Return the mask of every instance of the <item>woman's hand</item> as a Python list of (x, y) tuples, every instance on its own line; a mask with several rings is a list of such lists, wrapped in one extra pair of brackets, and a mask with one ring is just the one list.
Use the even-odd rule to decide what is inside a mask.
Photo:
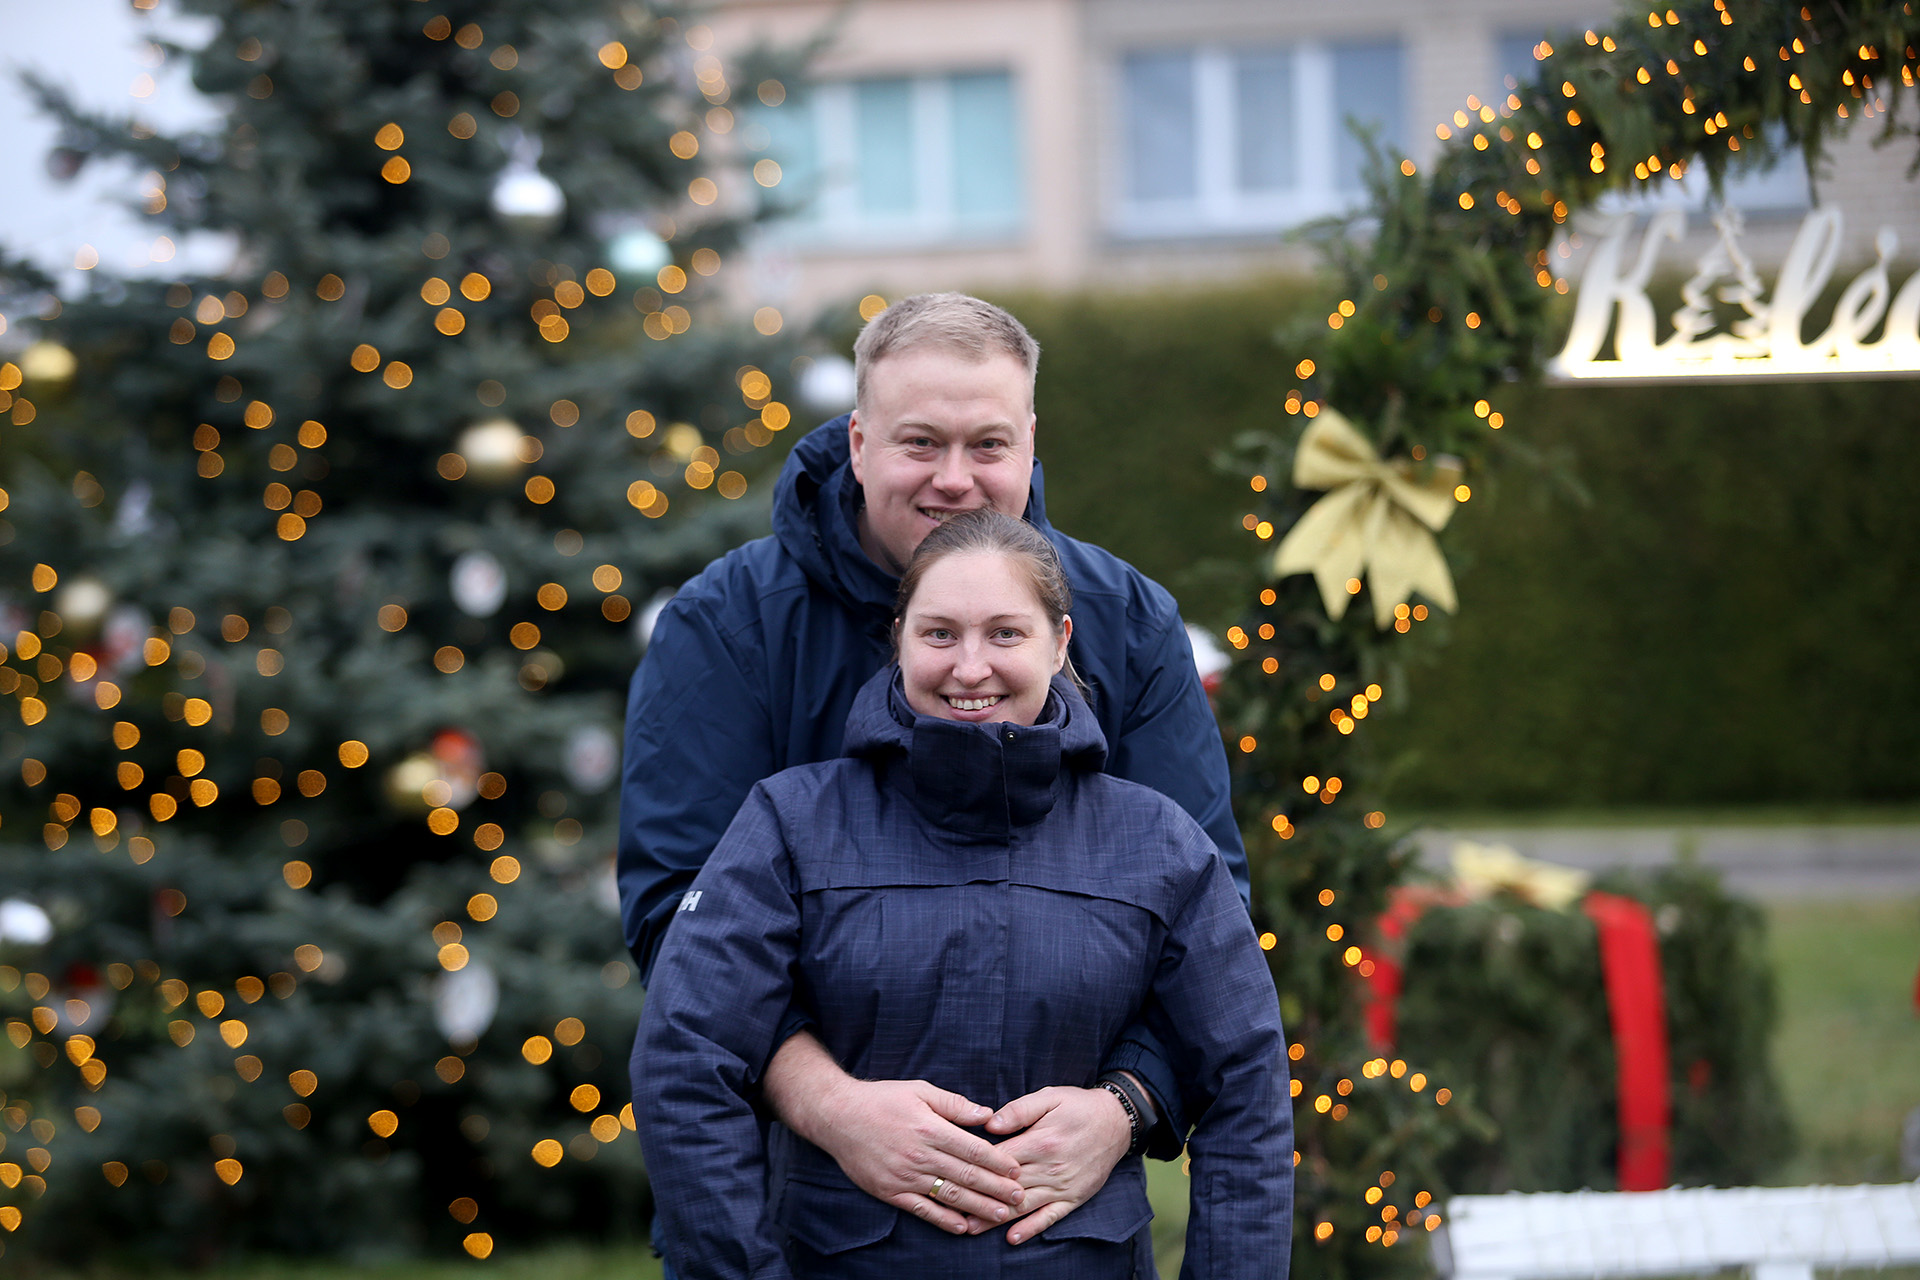
[(1130, 1145), (1131, 1124), (1117, 1097), (1104, 1088), (1085, 1089), (1059, 1086), (1040, 1089), (1008, 1103), (987, 1122), (989, 1132), (1014, 1134), (995, 1149), (1019, 1161), (1019, 1180), (1028, 1192), (1019, 1206), (1026, 1212), (1009, 1226), (1007, 1240), (1016, 1245), (1051, 1227), (1098, 1192)]
[[(871, 1195), (953, 1234), (975, 1233), (1005, 1221), (1030, 1198), (1018, 1180), (1022, 1166), (1003, 1148), (961, 1129), (988, 1121), (991, 1109), (922, 1081), (860, 1081), (846, 1074), (812, 1035), (802, 1031), (784, 1043), (769, 1064), (763, 1082), (765, 1095), (778, 1115), (795, 1133), (830, 1154), (853, 1183)], [(1122, 1152), (1126, 1144), (1122, 1117)]]

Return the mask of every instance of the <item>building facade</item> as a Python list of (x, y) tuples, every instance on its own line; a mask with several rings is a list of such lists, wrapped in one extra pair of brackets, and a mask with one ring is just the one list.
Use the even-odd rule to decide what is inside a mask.
[[(780, 164), (779, 191), (797, 212), (757, 241), (749, 274), (756, 297), (797, 311), (871, 291), (887, 296), (930, 288), (1124, 288), (1229, 279), (1311, 266), (1312, 250), (1285, 234), (1307, 221), (1356, 206), (1365, 151), (1351, 124), (1420, 164), (1441, 147), (1435, 128), (1459, 111), (1500, 102), (1533, 64), (1536, 44), (1608, 22), (1612, 7), (1589, 0), (1186, 0), (860, 0), (721, 0), (710, 16), (713, 55), (725, 62), (756, 45), (822, 41), (812, 87), (762, 103), (743, 85), (739, 144)], [(1920, 186), (1907, 179), (1908, 149), (1875, 149), (1869, 125), (1844, 138), (1815, 191), (1847, 213), (1843, 262), (1870, 258), (1876, 229), (1894, 227), (1906, 258), (1920, 248)], [(1747, 248), (1763, 266), (1782, 258), (1814, 196), (1795, 156), (1769, 172), (1743, 177), (1728, 194), (1747, 219)], [(1705, 192), (1689, 180), (1658, 197), (1693, 209), (1694, 243), (1671, 250), (1677, 270), (1708, 243)]]

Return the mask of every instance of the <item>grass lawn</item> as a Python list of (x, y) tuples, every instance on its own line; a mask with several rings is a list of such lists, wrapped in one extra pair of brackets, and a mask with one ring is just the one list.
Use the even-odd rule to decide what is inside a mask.
[(643, 1244), (600, 1248), (577, 1245), (558, 1245), (523, 1253), (502, 1252), (481, 1263), (463, 1257), (356, 1264), (332, 1262), (256, 1259), (202, 1271), (180, 1271), (142, 1267), (102, 1266), (79, 1271), (45, 1272), (27, 1269), (7, 1273), (23, 1280), (162, 1280), (480, 1280), (660, 1280), (660, 1263)]
[(1782, 1184), (1888, 1182), (1903, 1179), (1898, 1152), (1905, 1117), (1920, 1104), (1920, 1017), (1914, 1009), (1915, 970), (1920, 970), (1920, 897), (1904, 900), (1770, 905), (1767, 912), (1780, 997), (1780, 1018), (1773, 1057), (1798, 1129), (1799, 1153), (1778, 1178)]

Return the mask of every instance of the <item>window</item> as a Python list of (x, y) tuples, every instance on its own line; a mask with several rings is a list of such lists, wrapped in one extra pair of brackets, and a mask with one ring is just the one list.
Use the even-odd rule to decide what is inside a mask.
[[(1723, 204), (1746, 213), (1802, 213), (1811, 206), (1807, 173), (1800, 155), (1780, 126), (1769, 126), (1766, 139), (1775, 157), (1766, 167), (1743, 166), (1730, 172), (1719, 202), (1713, 199), (1703, 170), (1694, 170), (1678, 183), (1669, 180), (1651, 183), (1631, 193), (1611, 192), (1596, 203), (1605, 212), (1647, 212), (1670, 207), (1700, 212)], [(1535, 76), (1535, 48), (1542, 39), (1554, 45), (1583, 38), (1584, 27), (1562, 33), (1506, 32), (1496, 38), (1497, 63), (1504, 76), (1502, 94), (1510, 92)], [(1591, 29), (1603, 32), (1608, 24), (1600, 23)]]
[(1137, 51), (1123, 55), (1119, 67), (1118, 181), (1114, 228), (1124, 234), (1155, 235), (1273, 229), (1350, 208), (1362, 194), (1365, 149), (1349, 122), (1373, 129), (1377, 143), (1395, 152), (1405, 147), (1402, 50), (1393, 42), (1236, 49), (1208, 47)]
[(867, 79), (824, 84), (778, 108), (757, 110), (755, 119), (765, 127), (767, 152), (784, 168), (781, 189), (798, 206), (787, 233), (803, 241), (890, 240), (905, 243), (1004, 238), (1019, 231), (1025, 214), (1016, 99), (1011, 75), (1001, 70), (953, 74)]

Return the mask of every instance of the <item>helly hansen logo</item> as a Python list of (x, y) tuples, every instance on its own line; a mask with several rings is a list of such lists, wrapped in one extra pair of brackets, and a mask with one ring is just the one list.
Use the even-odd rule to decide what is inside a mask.
[(701, 899), (703, 891), (695, 890), (689, 890), (682, 896), (677, 911), (682, 912), (692, 912), (696, 909)]

